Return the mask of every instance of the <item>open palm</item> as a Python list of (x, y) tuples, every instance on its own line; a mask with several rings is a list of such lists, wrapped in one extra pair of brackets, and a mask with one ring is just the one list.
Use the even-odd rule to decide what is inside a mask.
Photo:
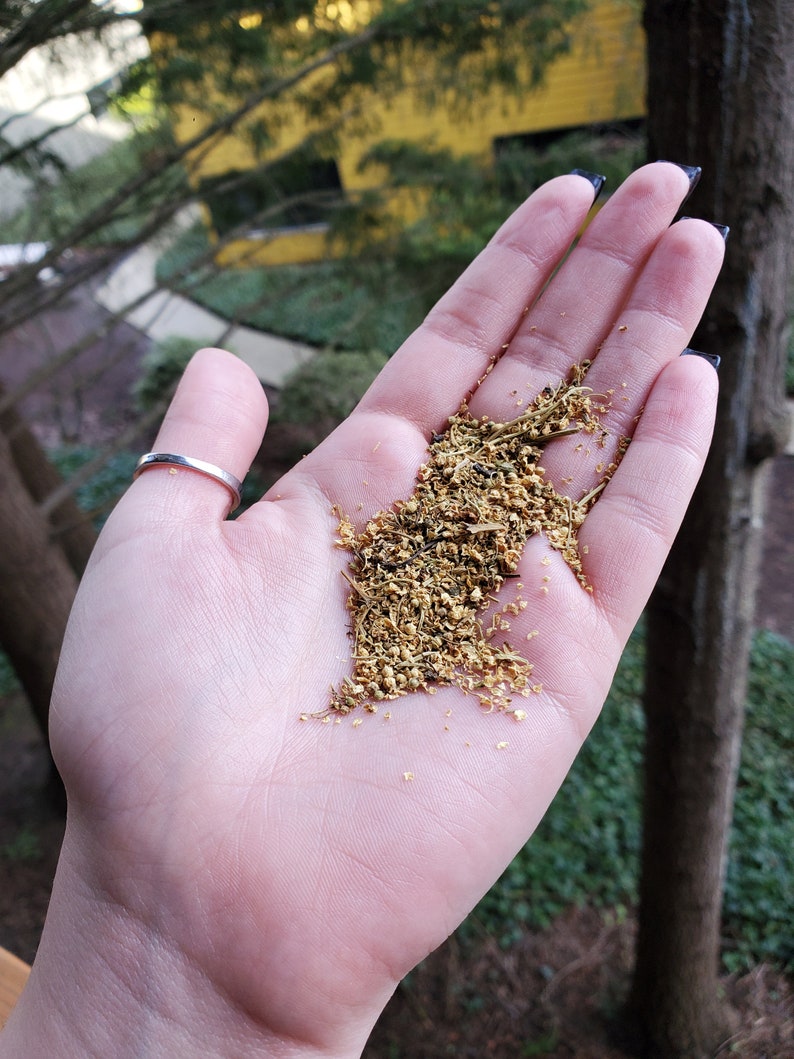
[[(683, 170), (661, 162), (636, 172), (602, 209), (559, 269), (592, 204), (592, 186), (575, 174), (542, 186), (517, 212), (388, 365), (348, 421), (236, 521), (224, 521), (229, 497), (219, 484), (189, 471), (152, 470), (134, 482), (106, 526), (80, 590), (66, 639), (53, 707), (52, 743), (70, 795), (70, 821), (40, 960), (54, 960), (75, 916), (82, 922), (76, 962), (94, 968), (108, 936), (124, 935), (119, 958), (102, 960), (113, 997), (135, 996), (134, 1030), (119, 1014), (98, 1032), (110, 1055), (128, 1054), (118, 1035), (155, 1054), (357, 1055), (396, 982), (451, 932), (525, 842), (551, 801), (600, 709), (622, 649), (655, 581), (703, 464), (713, 423), (717, 375), (700, 357), (677, 357), (690, 339), (722, 260), (723, 240), (711, 225), (687, 220), (670, 225), (689, 187)], [(539, 537), (529, 541), (520, 568), (526, 609), (512, 621), (511, 643), (524, 646), (538, 690), (521, 703), (526, 719), (484, 711), (455, 687), (401, 697), (374, 716), (359, 711), (338, 723), (299, 719), (321, 709), (351, 666), (345, 554), (335, 546), (337, 504), (358, 523), (410, 494), (428, 443), (503, 347), (507, 350), (472, 399), (473, 414), (513, 419), (524, 402), (587, 357), (595, 361), (586, 382), (602, 395), (612, 391), (606, 448), (591, 452), (574, 437), (548, 446), (543, 465), (560, 490), (577, 499), (596, 483), (621, 434), (635, 434), (627, 455), (579, 533), (591, 594)], [(204, 459), (243, 477), (260, 444), (268, 413), (261, 387), (243, 363), (218, 350), (200, 352), (189, 365), (155, 447)], [(175, 1036), (162, 1048), (163, 1025)]]

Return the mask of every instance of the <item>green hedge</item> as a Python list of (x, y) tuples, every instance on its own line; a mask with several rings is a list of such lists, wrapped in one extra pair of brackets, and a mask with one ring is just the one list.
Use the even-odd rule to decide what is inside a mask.
[[(643, 719), (640, 705), (643, 673), (643, 636), (637, 630), (626, 649), (602, 715), (537, 832), (474, 912), (473, 918), (507, 943), (517, 939), (525, 929), (545, 926), (571, 904), (593, 903), (606, 907), (626, 907), (636, 901), (641, 828), (641, 786)], [(794, 855), (794, 645), (770, 632), (757, 632), (752, 649), (745, 732), (736, 799), (724, 903), (724, 961), (729, 970), (737, 970), (768, 959), (784, 967), (794, 968)]]

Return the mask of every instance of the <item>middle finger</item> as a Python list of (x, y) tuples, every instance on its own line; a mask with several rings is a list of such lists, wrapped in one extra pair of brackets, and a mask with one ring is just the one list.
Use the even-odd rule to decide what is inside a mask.
[(471, 400), (471, 411), (476, 417), (486, 413), (495, 419), (511, 419), (521, 414), (521, 407), (545, 386), (568, 376), (572, 365), (594, 357), (663, 232), (667, 229), (692, 185), (686, 171), (675, 163), (652, 163), (633, 173), (618, 189), (587, 228), (576, 246), (518, 328), (507, 350), (483, 386)]

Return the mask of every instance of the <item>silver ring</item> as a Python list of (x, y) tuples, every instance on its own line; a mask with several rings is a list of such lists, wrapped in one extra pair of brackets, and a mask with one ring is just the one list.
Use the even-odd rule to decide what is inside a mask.
[(143, 471), (156, 466), (162, 466), (189, 469), (220, 482), (231, 492), (234, 502), (230, 511), (234, 511), (240, 504), (241, 498), (242, 482), (230, 473), (217, 466), (207, 462), (178, 454), (158, 452), (150, 452), (140, 457), (133, 472), (133, 479), (137, 478)]

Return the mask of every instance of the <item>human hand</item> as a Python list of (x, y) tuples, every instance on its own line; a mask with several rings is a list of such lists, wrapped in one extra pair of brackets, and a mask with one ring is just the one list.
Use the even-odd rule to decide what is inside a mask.
[[(678, 358), (691, 337), (723, 259), (723, 239), (710, 224), (688, 220), (670, 225), (689, 185), (680, 167), (658, 163), (639, 170), (610, 198), (556, 274), (593, 201), (591, 183), (573, 174), (548, 182), (521, 207), (391, 361), (350, 418), (237, 521), (224, 521), (229, 497), (221, 485), (189, 471), (144, 473), (130, 488), (107, 523), (81, 585), (65, 641), (52, 710), (52, 747), (69, 795), (68, 827), (48, 920), (32, 979), (0, 1048), (0, 1054), (345, 1056), (359, 1054), (374, 1022), (399, 979), (454, 929), (526, 841), (547, 808), (601, 708), (623, 647), (652, 589), (701, 470), (713, 426), (717, 375), (700, 357)], [(511, 420), (518, 401), (560, 381), (577, 361), (595, 359), (586, 382), (597, 392), (615, 389), (606, 449), (587, 455), (576, 438), (554, 441), (543, 455), (549, 478), (575, 499), (593, 487), (620, 434), (635, 434), (628, 453), (579, 533), (592, 593), (584, 592), (562, 560), (537, 536), (528, 543), (519, 569), (528, 606), (513, 622), (512, 643), (525, 646), (540, 691), (525, 702), (525, 720), (483, 710), (455, 687), (401, 697), (360, 725), (298, 720), (321, 709), (351, 666), (345, 554), (335, 547), (337, 505), (359, 522), (410, 494), (428, 443), (506, 343), (508, 350), (471, 400), (472, 414)], [(220, 351), (204, 350), (189, 365), (157, 438), (157, 450), (189, 454), (244, 476), (261, 442), (268, 412), (261, 387), (243, 363)], [(42, 1011), (59, 1015), (43, 1026)]]

